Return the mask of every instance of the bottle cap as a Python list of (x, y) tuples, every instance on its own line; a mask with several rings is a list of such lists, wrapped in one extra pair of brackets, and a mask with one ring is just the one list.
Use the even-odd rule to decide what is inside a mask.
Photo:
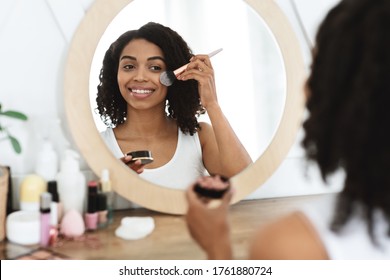
[(97, 182), (93, 180), (92, 180), (88, 182), (88, 194), (97, 194), (98, 190), (97, 186)]
[(40, 207), (41, 211), (43, 210), (47, 211), (46, 210), (50, 211), (51, 204), (52, 198), (51, 194), (48, 192), (42, 192), (40, 196)]
[(49, 181), (48, 184), (48, 191), (52, 196), (52, 201), (55, 202), (59, 202), (59, 196), (57, 188), (57, 182), (55, 181)]
[(111, 182), (109, 176), (109, 171), (108, 169), (104, 169), (103, 168), (100, 182), (101, 184), (101, 190), (106, 193), (106, 192), (110, 192), (112, 191)]
[(104, 181), (109, 181), (109, 170), (107, 169), (103, 169), (102, 171), (102, 175), (101, 180)]
[(39, 211), (39, 204), (40, 194), (45, 191), (46, 191), (47, 185), (46, 181), (40, 176), (33, 174), (26, 176), (21, 183), (20, 188), (20, 206), (21, 210), (26, 210), (31, 211), (29, 210)]

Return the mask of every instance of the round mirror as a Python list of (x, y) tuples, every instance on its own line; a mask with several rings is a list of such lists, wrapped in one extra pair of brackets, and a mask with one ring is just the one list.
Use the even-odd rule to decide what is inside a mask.
[[(97, 47), (104, 42), (105, 34), (110, 34), (109, 29), (115, 27), (115, 21), (120, 22), (120, 16), (115, 16), (131, 11), (140, 0), (119, 0), (115, 1), (97, 0), (86, 15), (75, 34), (69, 52), (65, 75), (65, 102), (69, 125), (77, 145), (91, 168), (98, 175), (105, 168), (109, 168), (115, 191), (132, 201), (145, 207), (158, 211), (175, 214), (183, 214), (186, 210), (184, 191), (165, 188), (143, 180), (116, 159), (100, 137), (94, 116), (91, 110), (89, 88), (96, 88), (97, 82), (89, 86), (91, 65), (94, 70), (94, 56), (100, 65), (102, 56), (94, 55)], [(249, 101), (256, 112), (256, 103), (265, 103), (270, 106), (265, 108), (276, 115), (269, 123), (276, 122), (268, 131), (269, 135), (261, 148), (260, 140), (257, 151), (253, 152), (247, 145), (245, 137), (241, 137), (233, 119), (229, 119), (242, 141), (256, 161), (249, 167), (231, 179), (232, 184), (237, 190), (233, 203), (239, 201), (260, 186), (274, 171), (281, 162), (292, 144), (300, 124), (303, 111), (303, 97), (304, 65), (297, 40), (286, 18), (278, 6), (272, 0), (254, 1), (247, 0), (243, 10), (248, 16), (248, 22), (265, 22), (266, 26), (260, 30), (271, 30), (273, 36), (267, 36), (274, 45), (275, 58), (281, 52), (282, 62), (275, 62), (276, 75), (280, 75), (279, 81), (267, 86), (277, 91), (273, 96), (271, 91), (262, 93), (261, 87), (249, 92), (256, 98), (262, 96), (274, 98), (279, 103), (278, 107), (266, 100), (253, 99)], [(226, 46), (217, 45), (222, 41), (200, 40), (198, 34), (185, 34), (192, 22), (185, 15), (181, 21), (167, 23), (162, 19), (143, 19), (142, 23), (135, 22), (121, 30), (114, 32), (108, 44), (115, 40), (126, 29), (136, 29), (148, 21), (155, 21), (169, 26), (183, 35), (195, 53), (207, 53), (215, 48), (224, 47), (224, 52), (212, 59), (215, 67), (224, 60), (222, 56), (231, 50), (231, 41), (236, 39), (235, 33), (247, 33), (248, 47), (253, 49), (248, 57), (251, 63), (256, 66), (254, 61), (262, 57), (261, 45), (257, 45), (253, 39), (266, 33), (255, 28), (249, 32), (247, 27), (232, 27), (220, 26), (218, 30), (228, 32)], [(224, 1), (208, 1), (206, 7), (201, 6), (197, 7), (203, 15), (213, 10), (214, 15), (213, 22), (218, 22), (216, 16), (225, 12), (224, 6), (243, 1)], [(218, 92), (219, 99), (223, 92), (231, 92), (231, 89), (221, 90), (227, 85), (222, 83), (228, 79), (231, 88), (231, 79), (220, 75), (224, 72), (216, 69)], [(172, 1), (155, 0), (155, 4), (165, 2), (161, 10), (173, 12), (185, 1)], [(244, 76), (254, 76), (253, 82), (271, 83), (259, 73), (239, 66), (238, 71), (248, 71)], [(249, 124), (256, 118), (249, 117), (246, 122), (249, 126), (241, 124), (242, 129), (252, 131), (252, 140), (257, 138)], [(231, 114), (221, 102), (226, 115), (241, 114), (239, 109)], [(210, 3), (219, 4), (212, 9)], [(182, 10), (177, 10), (176, 15), (182, 14)], [(242, 20), (230, 20), (235, 24)], [(248, 107), (248, 102), (241, 107)], [(166, 2), (172, 2), (170, 7)], [(108, 49), (106, 44), (103, 49)]]
[[(173, 29), (183, 36), (195, 54), (207, 53), (223, 47), (223, 52), (212, 58), (213, 66), (216, 77), (216, 84), (219, 102), (235, 132), (254, 161), (262, 154), (271, 141), (280, 122), (285, 102), (286, 80), (283, 61), (280, 50), (272, 33), (259, 15), (249, 6), (241, 0), (189, 0), (185, 1), (171, 0), (136, 0), (129, 4), (118, 13), (105, 30), (98, 44), (93, 58), (90, 75), (89, 88), (91, 107), (97, 129), (101, 132), (105, 130), (106, 126), (101, 120), (96, 110), (97, 106), (96, 101), (98, 79), (105, 52), (109, 47), (120, 35), (129, 30), (137, 29), (150, 21), (158, 22)], [(199, 121), (210, 122), (207, 114), (200, 116)], [(151, 5), (158, 6), (153, 9), (148, 9)]]

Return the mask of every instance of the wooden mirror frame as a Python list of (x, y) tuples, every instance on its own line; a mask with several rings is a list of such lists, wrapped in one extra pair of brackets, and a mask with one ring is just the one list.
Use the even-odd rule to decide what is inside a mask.
[[(116, 158), (103, 141), (94, 122), (90, 107), (89, 92), (89, 77), (91, 65), (95, 51), (101, 37), (112, 20), (121, 10), (134, 0), (96, 0), (88, 11), (75, 33), (70, 46), (65, 70), (64, 91), (65, 109), (70, 130), (77, 146), (93, 172), (99, 176), (104, 168), (109, 169), (114, 190), (124, 197), (146, 208), (161, 212), (173, 214), (185, 214), (187, 207), (184, 191), (172, 189), (151, 183), (141, 178)], [(281, 163), (294, 142), (302, 120), (304, 109), (304, 100), (303, 87), (305, 79), (305, 68), (300, 46), (294, 31), (284, 13), (273, 0), (244, 0), (248, 5), (254, 9), (267, 25), (273, 34), (281, 51), (286, 73), (286, 96), (285, 105), (280, 123), (268, 147), (260, 157), (243, 171), (231, 178), (231, 184), (237, 190), (232, 203), (240, 201), (263, 184), (273, 173)]]

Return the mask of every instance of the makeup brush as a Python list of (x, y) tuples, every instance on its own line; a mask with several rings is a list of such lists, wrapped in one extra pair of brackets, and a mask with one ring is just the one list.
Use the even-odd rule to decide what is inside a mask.
[[(160, 76), (160, 81), (163, 85), (167, 86), (171, 86), (176, 79), (178, 75), (184, 71), (187, 67), (189, 63), (188, 63), (173, 71), (164, 71)], [(209, 57), (211, 57), (222, 51), (222, 48), (220, 48), (208, 54)]]

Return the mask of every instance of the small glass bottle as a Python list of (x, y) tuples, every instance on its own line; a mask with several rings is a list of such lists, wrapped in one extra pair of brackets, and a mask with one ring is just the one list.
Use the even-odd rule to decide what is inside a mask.
[(108, 226), (108, 219), (107, 200), (107, 195), (103, 193), (99, 193), (97, 196), (97, 203), (98, 221), (98, 228), (104, 228)]
[(108, 169), (103, 169), (101, 178), (100, 182), (101, 186), (101, 191), (107, 195), (107, 209), (108, 213), (107, 216), (108, 220), (108, 224), (111, 224), (113, 221), (113, 212), (114, 208), (113, 204), (114, 200), (114, 192), (113, 192)]

